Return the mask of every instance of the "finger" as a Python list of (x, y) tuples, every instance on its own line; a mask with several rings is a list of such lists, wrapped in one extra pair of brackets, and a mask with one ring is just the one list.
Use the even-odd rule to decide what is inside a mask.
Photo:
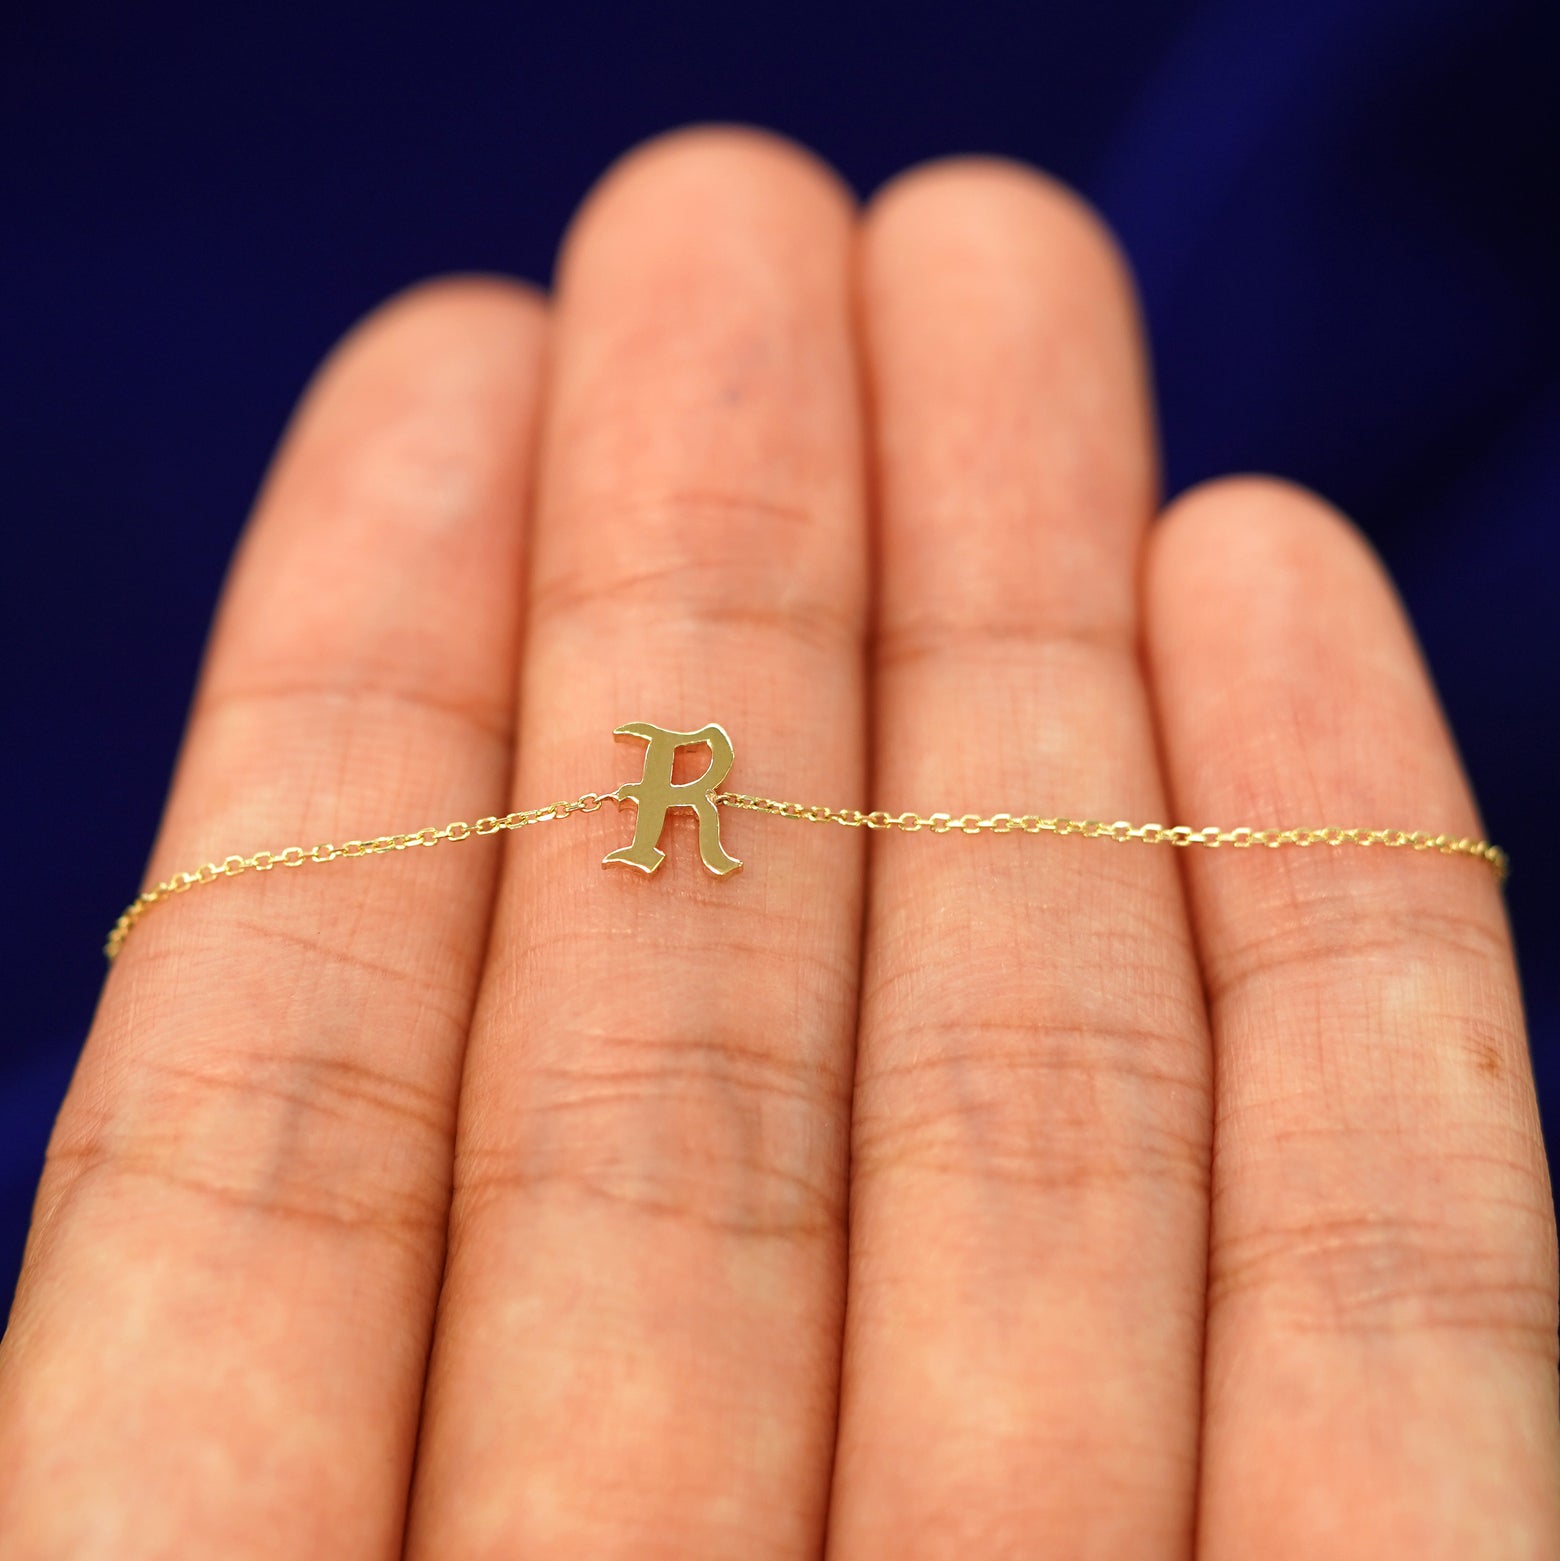
[[(5, 1556), (383, 1556), (397, 1548), (443, 1250), (460, 1057), (482, 956), (496, 857), (486, 844), (244, 876), (202, 888), (146, 915), (119, 956), (53, 1142), (20, 1295), (0, 1363), (0, 1547)], [(507, 283), (459, 282), (424, 288), (376, 315), (334, 356), (300, 410), (246, 537), (220, 617), (150, 874), (156, 880), (226, 853), (398, 831), (490, 809), (507, 786), (529, 424), (537, 382), (541, 311)]]
[[(855, 1101), (849, 1322), (831, 1554), (838, 1558), (1046, 1554), (1170, 1557), (1185, 1551), (1193, 1499), (1209, 1101), (1204, 1018), (1173, 860), (1100, 841), (1017, 836), (955, 841), (882, 836), (874, 855)], [(1014, 168), (978, 163), (933, 167), (890, 189), (868, 220), (863, 285), (877, 414), (883, 569), (877, 654), (877, 796), (889, 809), (1074, 812), (1080, 817), (1163, 817), (1148, 708), (1135, 654), (1135, 559), (1155, 490), (1142, 352), (1128, 281), (1098, 222), (1058, 188)]]
[[(1207, 1557), (1541, 1556), (1560, 1550), (1560, 1465), (1555, 1405), (1555, 1256), (1551, 1207), (1509, 942), (1494, 876), (1481, 862), (1397, 850), (1318, 847), (1209, 856), (1186, 862), (1215, 1035), (1217, 1090), (1201, 1539)], [(1314, 498), (1276, 483), (1234, 480), (1183, 498), (1156, 537), (1147, 578), (1152, 665), (1177, 807), (1188, 819), (1238, 826), (1361, 825), (1478, 834), (1469, 792), (1394, 593), (1359, 538)]]
[[(523, 839), (503, 894), (464, 1087), (450, 1256), (414, 1502), (414, 1555), (813, 1555), (820, 1539), (832, 1439), (842, 1287), (846, 1125), (860, 924), (860, 835), (723, 813), (720, 837), (743, 871), (715, 879), (699, 864), (693, 819), (673, 818), (655, 877), (599, 864), (633, 839), (635, 814), (610, 810)], [(646, 748), (611, 744), (614, 728), (641, 719), (684, 731), (721, 721), (736, 743), (733, 780), (787, 796), (855, 798), (862, 793), (864, 547), (857, 403), (848, 308), (849, 209), (834, 183), (794, 149), (746, 132), (678, 135), (630, 158), (589, 202), (566, 247), (544, 452), (522, 705), (518, 794), (535, 800), (626, 781), (643, 770)]]

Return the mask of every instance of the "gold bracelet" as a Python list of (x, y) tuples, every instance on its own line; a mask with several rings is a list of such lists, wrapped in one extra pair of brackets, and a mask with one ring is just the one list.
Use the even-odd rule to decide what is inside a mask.
[[(154, 905), (197, 886), (244, 874), (393, 852), (521, 830), (535, 824), (599, 810), (607, 802), (635, 804), (637, 815), (633, 840), (604, 857), (603, 866), (626, 865), (650, 875), (666, 857), (658, 845), (669, 809), (687, 806), (697, 815), (700, 858), (708, 871), (723, 878), (743, 866), (720, 843), (720, 807), (854, 828), (940, 834), (1055, 834), (1186, 847), (1381, 846), (1472, 857), (1486, 862), (1503, 882), (1510, 868), (1506, 853), (1488, 841), (1415, 831), (1335, 827), (1237, 828), (1170, 826), (1008, 814), (893, 813), (795, 803), (721, 789), (735, 762), (731, 740), (723, 727), (712, 723), (694, 731), (672, 731), (646, 722), (631, 722), (617, 728), (614, 735), (647, 743), (642, 778), (605, 793), (590, 792), (539, 808), (374, 838), (231, 856), (173, 876), (143, 891), (118, 919), (104, 947), (110, 961), (119, 953), (133, 928)], [(712, 760), (703, 774), (691, 781), (673, 783), (673, 765), (678, 749), (706, 745)]]

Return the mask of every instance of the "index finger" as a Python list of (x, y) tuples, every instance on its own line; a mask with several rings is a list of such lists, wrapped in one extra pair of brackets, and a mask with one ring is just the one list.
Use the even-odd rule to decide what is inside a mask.
[[(455, 1095), (498, 857), (488, 843), (225, 880), (153, 910), (118, 957), (54, 1137), (15, 1313), (0, 1352), (0, 1554), (21, 1558), (59, 1555), (281, 1557), (322, 1554), (381, 1557), (398, 1545), (445, 1232)], [(224, 854), (417, 827), (493, 809), (507, 785), (524, 498), (543, 315), (534, 299), (508, 285), (466, 282), (424, 290), (384, 310), (335, 355), (298, 415), (246, 538), (220, 618), (151, 872), (154, 881)]]

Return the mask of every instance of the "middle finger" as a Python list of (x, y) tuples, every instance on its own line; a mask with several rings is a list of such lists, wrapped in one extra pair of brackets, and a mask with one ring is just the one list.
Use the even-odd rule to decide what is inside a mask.
[[(810, 1555), (820, 1543), (832, 1445), (844, 1262), (845, 1165), (862, 890), (860, 836), (722, 813), (722, 843), (745, 870), (714, 879), (697, 863), (692, 820), (673, 815), (655, 877), (599, 864), (634, 835), (636, 814), (610, 809), (519, 836), (503, 890), (464, 1080), (449, 1264), (429, 1392), (412, 1526), (415, 1556)], [(590, 200), (565, 250), (536, 527), (517, 775), (523, 806), (631, 779), (646, 760), (611, 743), (618, 725), (640, 719), (687, 733), (719, 721), (736, 744), (733, 786), (797, 797), (862, 793), (865, 563), (858, 400), (849, 318), (850, 206), (815, 164), (770, 139), (733, 131), (681, 135), (628, 159)]]

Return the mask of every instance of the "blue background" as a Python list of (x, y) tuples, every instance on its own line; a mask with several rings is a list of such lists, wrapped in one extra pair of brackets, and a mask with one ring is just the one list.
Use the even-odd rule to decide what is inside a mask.
[(9, 1295), (47, 1130), (92, 1013), (105, 928), (138, 884), (223, 566), (280, 425), (314, 362), (355, 316), (417, 276), (453, 268), (499, 269), (545, 281), (558, 234), (590, 180), (632, 141), (694, 118), (755, 120), (811, 143), (865, 193), (904, 164), (953, 150), (1005, 152), (1041, 163), (1087, 191), (1120, 232), (1147, 298), (1172, 490), (1227, 468), (1267, 468), (1315, 485), (1357, 516), (1387, 556), (1414, 612), (1495, 836), (1515, 851), (1510, 897), (1524, 964), (1547, 1120), (1560, 1124), (1560, 976), (1554, 961), (1560, 830), (1556, 823), (1557, 521), (1560, 517), (1560, 55), (1552, 0), (1215, 0), (907, 6), (367, 7), (102, 6), (10, 1), (0, 20), (0, 413), (8, 647), (4, 826), (12, 1019), (0, 1034), (0, 1297)]

